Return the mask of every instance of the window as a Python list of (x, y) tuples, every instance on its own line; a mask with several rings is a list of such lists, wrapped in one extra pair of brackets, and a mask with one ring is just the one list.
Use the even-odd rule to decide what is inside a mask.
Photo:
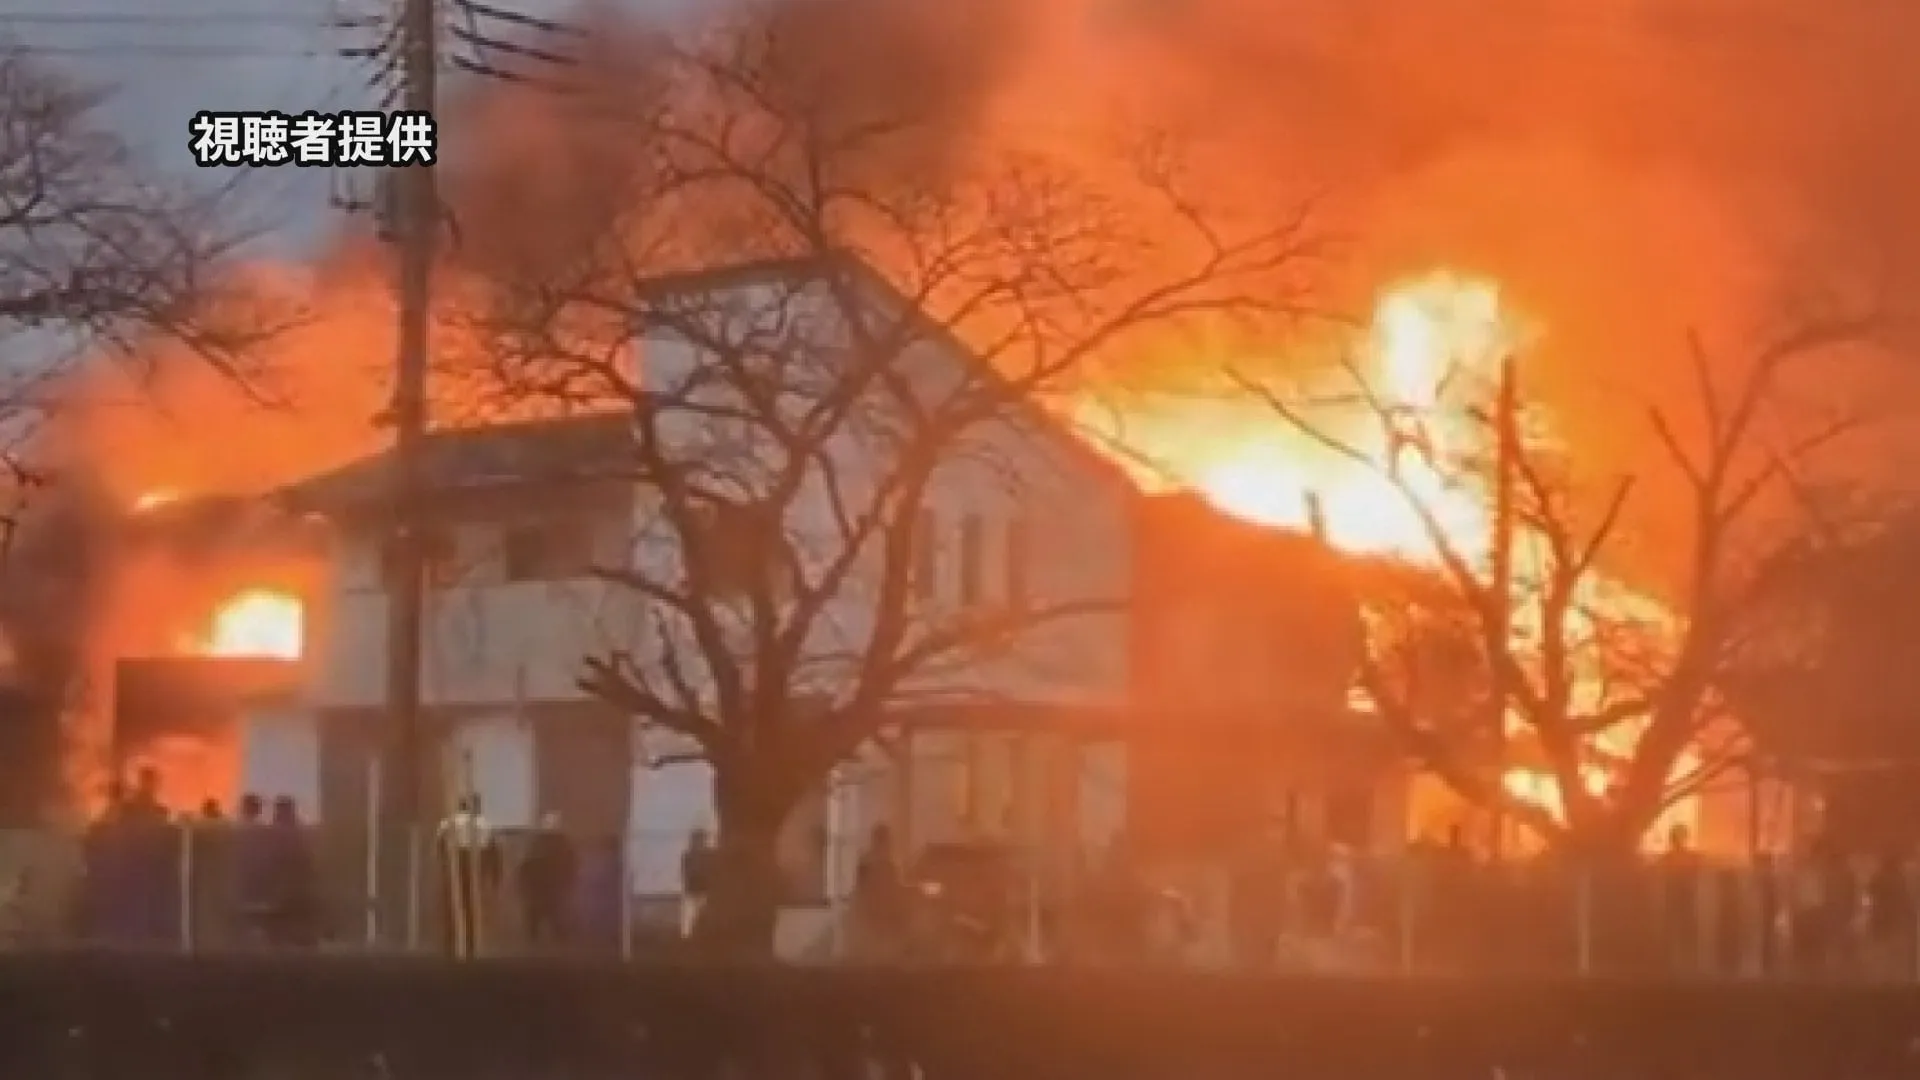
[[(445, 586), (455, 583), (460, 571), (453, 536), (447, 530), (429, 527), (423, 534), (421, 554), (425, 580), (432, 585)], [(404, 565), (402, 561), (402, 547), (399, 537), (391, 535), (381, 543), (379, 551), (381, 582), (390, 589), (401, 581)]]
[(592, 531), (584, 521), (561, 519), (555, 521), (516, 524), (507, 528), (501, 540), (501, 556), (504, 576), (507, 581), (516, 582), (564, 579), (583, 575), (591, 568), (593, 557)]
[(1017, 610), (1026, 607), (1031, 599), (1029, 578), (1032, 540), (1029, 522), (1023, 517), (1017, 516), (1008, 522), (1005, 539), (1006, 597), (1009, 607)]
[(912, 571), (913, 579), (913, 593), (918, 600), (930, 602), (936, 600), (939, 594), (938, 583), (938, 518), (931, 509), (921, 510), (915, 534)]
[(977, 515), (969, 514), (962, 518), (959, 545), (959, 576), (958, 589), (960, 603), (964, 606), (973, 606), (982, 602), (984, 595), (985, 523)]
[(774, 560), (775, 545), (784, 543), (784, 537), (778, 532), (776, 520), (749, 504), (716, 501), (697, 508), (688, 543), (701, 549), (712, 590), (718, 595), (739, 595), (770, 587), (781, 579), (785, 568)]

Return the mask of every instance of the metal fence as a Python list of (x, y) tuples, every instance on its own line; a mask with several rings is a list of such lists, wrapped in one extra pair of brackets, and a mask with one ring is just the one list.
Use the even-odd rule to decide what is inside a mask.
[[(879, 903), (851, 889), (856, 852), (848, 845), (797, 871), (779, 929), (778, 953), (791, 960), (1141, 963), (1355, 973), (1648, 974), (1920, 981), (1920, 877), (1911, 866), (1701, 866), (1682, 872), (1653, 863), (1597, 869), (1545, 862), (1472, 865), (1413, 855), (1370, 860), (1296, 861), (1259, 875), (1225, 866), (1153, 867), (1119, 891), (1091, 870), (1071, 881), (1045, 869), (1059, 863), (1012, 853), (1013, 877), (958, 894), (936, 882), (912, 879), (895, 903)], [(301, 829), (295, 863), (261, 864), (230, 824), (169, 825), (118, 838), (43, 832), (0, 832), (0, 941), (14, 947), (101, 947), (213, 952), (281, 947), (332, 950), (436, 950), (444, 947), (449, 918), (447, 877), (430, 845), (417, 834)], [(679, 949), (688, 909), (677, 887), (682, 834), (573, 839), (577, 870), (560, 890), (537, 896), (525, 874), (528, 834), (502, 833), (496, 871), (481, 891), (478, 935), (483, 953), (576, 952), (639, 958)], [(305, 866), (299, 886), (272, 879), (288, 865)]]

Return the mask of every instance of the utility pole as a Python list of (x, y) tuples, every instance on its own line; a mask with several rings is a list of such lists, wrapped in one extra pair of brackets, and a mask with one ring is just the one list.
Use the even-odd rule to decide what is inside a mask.
[[(1513, 358), (1509, 356), (1501, 358), (1495, 415), (1494, 505), (1490, 559), (1496, 623), (1490, 636), (1498, 649), (1510, 648), (1513, 596), (1513, 556), (1516, 522), (1514, 503), (1514, 459), (1519, 450), (1518, 410), (1519, 404)], [(1495, 770), (1495, 792), (1504, 796), (1508, 744), (1505, 706), (1509, 694), (1496, 695), (1501, 704), (1490, 734)], [(1502, 854), (1506, 829), (1505, 809), (1497, 800), (1492, 808), (1489, 850), (1496, 859)], [(1495, 670), (1491, 677), (1501, 680), (1505, 675)]]
[[(410, 947), (419, 944), (423, 858), (422, 786), (425, 781), (421, 708), (421, 669), (427, 554), (420, 511), (422, 491), (421, 450), (427, 419), (426, 381), (429, 363), (433, 276), (441, 208), (433, 166), (415, 163), (392, 171), (393, 236), (398, 247), (398, 345), (391, 419), (394, 425), (390, 550), (392, 576), (388, 583), (388, 712), (395, 774), (384, 788), (390, 796), (388, 820), (407, 837), (406, 941)], [(437, 103), (437, 0), (400, 0), (399, 33), (402, 108), (430, 115)]]

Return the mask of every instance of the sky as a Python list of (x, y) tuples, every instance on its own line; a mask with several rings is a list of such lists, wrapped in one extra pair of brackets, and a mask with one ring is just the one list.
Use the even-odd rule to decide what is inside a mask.
[[(370, 107), (378, 97), (369, 84), (373, 62), (339, 55), (340, 50), (372, 45), (383, 31), (370, 27), (344, 27), (340, 24), (394, 11), (398, 0), (0, 0), (0, 33), (91, 82), (114, 90), (101, 111), (113, 129), (170, 170), (193, 170), (187, 149), (189, 118), (199, 110), (276, 110), (292, 112)], [(337, 182), (323, 171), (288, 168), (257, 175), (256, 202), (269, 209), (274, 226), (262, 240), (269, 251), (294, 252), (307, 248), (328, 231), (330, 187)], [(552, 0), (500, 0), (495, 6), (529, 14), (550, 14), (565, 6)], [(669, 6), (673, 0), (613, 0), (618, 6), (644, 10)], [(457, 4), (440, 0), (449, 20), (460, 17)]]

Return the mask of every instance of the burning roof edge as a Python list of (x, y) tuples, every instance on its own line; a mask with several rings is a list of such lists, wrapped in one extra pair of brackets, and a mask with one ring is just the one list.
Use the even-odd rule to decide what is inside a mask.
[(269, 494), (211, 494), (182, 497), (151, 508), (135, 509), (125, 514), (121, 522), (122, 535), (136, 545), (153, 544), (198, 548), (249, 543), (289, 544), (300, 548), (312, 540), (306, 521), (290, 513)]

